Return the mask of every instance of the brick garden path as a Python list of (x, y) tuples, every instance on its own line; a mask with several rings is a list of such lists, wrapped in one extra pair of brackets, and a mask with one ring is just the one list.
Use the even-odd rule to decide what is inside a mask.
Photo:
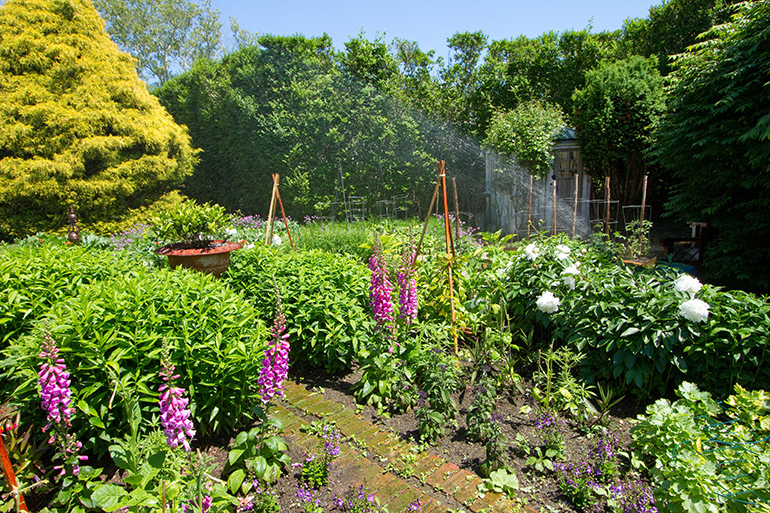
[(277, 405), (271, 412), (284, 424), (284, 439), (310, 452), (321, 440), (316, 436), (302, 431), (301, 427), (310, 425), (302, 416), (311, 416), (334, 422), (345, 438), (355, 443), (341, 443), (341, 451), (335, 462), (358, 475), (356, 486), (362, 484), (385, 504), (391, 513), (402, 513), (418, 498), (425, 513), (444, 513), (448, 511), (492, 512), (535, 511), (496, 492), (479, 493), (478, 486), (483, 481), (474, 473), (461, 469), (455, 464), (426, 452), (416, 453), (411, 443), (399, 439), (398, 435), (364, 420), (351, 409), (318, 393), (307, 390), (304, 386), (292, 381), (285, 381), (285, 401)]

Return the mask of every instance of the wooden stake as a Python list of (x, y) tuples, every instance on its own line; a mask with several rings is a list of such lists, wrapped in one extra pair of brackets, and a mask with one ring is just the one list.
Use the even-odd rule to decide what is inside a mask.
[(440, 186), (440, 179), (436, 184), (434, 191), (426, 217), (421, 236), (417, 246), (414, 259), (413, 264), (415, 263), (417, 258), (420, 253), (421, 247), (433, 209), (436, 201)]
[(12, 466), (1, 434), (0, 435), (0, 460), (2, 460), (2, 469), (8, 485), (11, 490), (11, 495), (15, 496), (16, 502), (19, 511), (29, 511), (26, 504), (23, 496), (19, 489), (15, 473)]
[(446, 246), (449, 289), (450, 308), (453, 338), (454, 342), (455, 355), (459, 357), (458, 334), (457, 336), (456, 318), (454, 304), (453, 281), (452, 261), (454, 256), (447, 197), (445, 161), (438, 161), (439, 178), (441, 185), (443, 197), (444, 211), (444, 219)]
[(278, 186), (279, 175), (274, 173), (273, 177), (275, 186), (275, 191), (278, 202), (279, 203), (284, 222), (286, 230), (289, 240), (291, 249), (294, 249), (293, 243), (288, 223), (282, 203)]
[(266, 231), (265, 244), (268, 245), (271, 243), (272, 235), (272, 231), (274, 211), (276, 199), (277, 190), (277, 186), (278, 182), (276, 178), (276, 175), (272, 175), (273, 179), (273, 187), (271, 200), (267, 222)]
[(610, 178), (608, 175), (605, 179), (605, 196), (606, 200), (605, 205), (606, 205), (605, 212), (605, 217), (604, 221), (605, 227), (605, 234), (609, 236), (610, 230), (609, 226), (610, 218), (610, 202), (611, 198), (610, 193)]
[(573, 214), (572, 235), (572, 239), (575, 240), (576, 228), (577, 211), (578, 203), (579, 181), (579, 175), (577, 172), (575, 175), (575, 186), (573, 206)]
[(534, 177), (531, 173), (530, 176), (529, 199), (528, 215), (527, 232), (527, 241), (530, 237), (530, 232), (532, 224), (531, 220), (532, 216), (532, 201), (533, 197)]

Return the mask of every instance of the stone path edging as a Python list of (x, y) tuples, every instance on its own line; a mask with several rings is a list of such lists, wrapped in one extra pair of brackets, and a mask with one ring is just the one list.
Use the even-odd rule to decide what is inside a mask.
[[(477, 475), (441, 458), (426, 452), (417, 453), (415, 445), (408, 441), (400, 440), (398, 436), (363, 419), (351, 409), (293, 381), (285, 380), (285, 401), (272, 409), (272, 414), (284, 424), (284, 438), (309, 451), (316, 447), (320, 439), (301, 430), (308, 422), (294, 412), (293, 408), (327, 421), (333, 421), (349, 442), (342, 444), (340, 454), (336, 460), (337, 464), (358, 468), (359, 482), (388, 506), (389, 513), (400, 513), (407, 510), (409, 505), (419, 498), (424, 513), (445, 513), (449, 511), (465, 510), (475, 513), (489, 513), (522, 511), (526, 513), (536, 513), (532, 509), (499, 493), (492, 492), (480, 493), (477, 486), (483, 482)], [(426, 492), (424, 487), (407, 481), (410, 475), (435, 493)]]

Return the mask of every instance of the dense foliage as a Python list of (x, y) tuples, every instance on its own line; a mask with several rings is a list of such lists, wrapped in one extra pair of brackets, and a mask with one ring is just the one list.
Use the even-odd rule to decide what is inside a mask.
[(293, 364), (321, 367), (331, 372), (347, 370), (374, 328), (368, 306), (368, 271), (362, 264), (349, 258), (315, 250), (304, 252), (283, 252), (279, 249), (258, 245), (251, 249), (238, 251), (233, 257), (230, 268), (223, 278), (231, 286), (239, 290), (254, 304), (260, 318), (267, 321), (272, 318), (275, 298), (271, 277), (275, 277), (279, 290), (285, 291), (282, 297), (292, 348), (290, 357)]
[[(5, 279), (11, 289), (20, 290), (28, 283), (33, 286), (35, 301), (48, 301), (31, 313), (38, 315), (37, 329), (15, 334), (7, 342), (2, 369), (3, 394), (14, 397), (26, 416), (38, 417), (37, 376), (41, 331), (45, 324), (62, 351), (61, 355), (69, 371), (77, 407), (84, 415), (72, 429), (99, 454), (106, 452), (107, 446), (127, 433), (133, 418), (139, 415), (147, 421), (157, 418), (157, 390), (162, 381), (159, 375), (161, 345), (166, 341), (183, 385), (188, 390), (200, 428), (204, 433), (229, 432), (244, 423), (259, 400), (255, 388), (268, 331), (254, 309), (242, 297), (210, 277), (199, 273), (158, 270), (119, 271), (121, 263), (110, 251), (96, 250), (86, 256), (79, 250), (44, 248), (53, 250), (57, 264), (48, 265), (48, 282), (35, 284), (23, 275)], [(5, 256), (19, 267), (30, 259), (29, 250), (9, 250)], [(91, 283), (72, 272), (81, 263), (91, 265)], [(76, 278), (70, 291), (61, 285), (69, 278)], [(99, 269), (115, 268), (99, 281)]]
[(705, 265), (711, 279), (730, 286), (764, 292), (770, 291), (770, 273), (765, 256), (770, 249), (770, 221), (766, 214), (770, 205), (770, 146), (767, 141), (770, 134), (770, 98), (767, 77), (770, 70), (770, 41), (767, 36), (770, 25), (770, 5), (766, 2), (750, 2), (745, 4), (731, 22), (716, 28), (707, 35), (709, 39), (695, 46), (677, 59), (669, 90), (670, 108), (656, 133), (658, 162), (670, 171), (678, 182), (668, 207), (683, 220), (705, 222), (719, 233), (705, 251)]
[(0, 9), (0, 186), (0, 239), (6, 239), (64, 225), (69, 206), (74, 206), (80, 219), (86, 221), (106, 220), (119, 217), (129, 209), (147, 205), (178, 184), (192, 171), (194, 156), (186, 130), (175, 124), (137, 76), (131, 56), (120, 53), (104, 30), (104, 24), (90, 2), (82, 0), (44, 0), (24, 1), (8, 0)]
[(770, 490), (767, 485), (770, 475), (770, 457), (766, 449), (770, 431), (770, 394), (763, 390), (750, 391), (738, 386), (724, 402), (716, 402), (709, 393), (686, 381), (677, 389), (677, 400), (660, 399), (650, 406), (632, 431), (635, 444), (634, 457), (635, 464), (650, 471), (655, 486), (655, 498), (671, 512), (728, 512), (759, 511), (770, 502)]
[[(676, 280), (679, 274), (664, 266), (648, 270), (622, 264), (611, 253), (582, 244), (552, 238), (521, 247), (512, 254), (480, 249), (479, 257), (491, 264), (485, 271), (472, 274), (464, 289), (471, 291), (465, 303), (468, 315), (489, 326), (505, 311), (503, 327), (514, 336), (530, 334), (527, 340), (553, 341), (584, 354), (579, 365), (587, 382), (612, 382), (617, 386), (630, 388), (643, 396), (664, 393), (685, 378), (706, 387), (716, 394), (728, 393), (736, 383), (751, 388), (770, 388), (770, 375), (764, 362), (769, 341), (766, 327), (770, 324), (770, 303), (764, 298), (741, 292), (724, 292), (707, 285), (692, 287), (696, 292), (683, 291)], [(706, 313), (688, 317), (690, 305), (705, 305)]]
[(491, 121), (485, 142), (500, 153), (513, 157), (534, 175), (539, 177), (547, 175), (552, 170), (553, 160), (553, 142), (566, 126), (561, 112), (559, 108), (536, 100), (519, 104), (515, 109), (508, 111), (502, 111), (495, 113)]
[(584, 87), (575, 91), (573, 98), (575, 113), (573, 118), (577, 128), (582, 157), (596, 179), (601, 176), (609, 177), (612, 191), (611, 198), (619, 200), (624, 205), (641, 202), (643, 177), (647, 172), (645, 153), (652, 143), (650, 136), (655, 124), (665, 109), (663, 86), (663, 81), (657, 69), (655, 60), (636, 56), (623, 60), (601, 63), (597, 68), (586, 73)]

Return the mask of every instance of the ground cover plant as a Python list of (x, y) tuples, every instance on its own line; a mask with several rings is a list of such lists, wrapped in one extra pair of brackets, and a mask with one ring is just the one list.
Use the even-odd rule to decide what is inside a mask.
[[(485, 479), (479, 494), (497, 491), (537, 507), (585, 511), (685, 510), (719, 500), (726, 511), (748, 510), (764, 503), (762, 466), (746, 468), (749, 477), (737, 480), (691, 467), (712, 456), (696, 418), (708, 413), (726, 424), (719, 436), (742, 444), (763, 463), (767, 457), (767, 372), (764, 365), (768, 320), (767, 299), (738, 292), (725, 292), (669, 270), (643, 270), (625, 266), (601, 244), (538, 236), (521, 244), (495, 234), (466, 235), (452, 261), (456, 281), (452, 296), (458, 325), (451, 326), (448, 288), (441, 276), (450, 260), (441, 255), (441, 240), (429, 233), (418, 257), (414, 226), (375, 223), (358, 259), (352, 251), (290, 250), (286, 244), (264, 246), (259, 220), (233, 220), (232, 235), (245, 242), (220, 280), (186, 271), (169, 272), (164, 261), (135, 259), (129, 247), (153, 247), (147, 231), (102, 250), (105, 241), (86, 248), (49, 244), (51, 257), (34, 260), (28, 244), (3, 248), (8, 286), (30, 296), (35, 309), (10, 309), (3, 364), (3, 393), (20, 417), (22, 426), (61, 426), (47, 452), (48, 436), (32, 436), (40, 452), (14, 449), (11, 453), (34, 464), (20, 467), (23, 482), (43, 481), (30, 494), (37, 511), (158, 510), (165, 488), (168, 507), (207, 511), (337, 511), (377, 509), (364, 489), (349, 490), (351, 475), (334, 463), (341, 443), (363, 449), (355, 438), (343, 438), (332, 424), (313, 424), (309, 430), (325, 441), (315, 452), (297, 453), (270, 412), (286, 376), (326, 385), (326, 396), (349, 405), (420, 449), (449, 457)], [(421, 486), (420, 476), (409, 472), (410, 452), (385, 465)], [(42, 283), (46, 268), (51, 282), (39, 300), (24, 286)], [(655, 399), (674, 392), (681, 383), (680, 395), (691, 402), (653, 403)], [(722, 410), (685, 379), (726, 400)], [(32, 278), (20, 272), (21, 260), (31, 260)], [(672, 450), (684, 443), (693, 451), (674, 458)], [(68, 287), (73, 267), (86, 278)], [(685, 497), (691, 501), (678, 509), (671, 496)], [(90, 274), (74, 262), (93, 262)], [(106, 479), (105, 465), (118, 471)], [(650, 403), (646, 416), (633, 420)], [(11, 499), (2, 508), (14, 510)]]

